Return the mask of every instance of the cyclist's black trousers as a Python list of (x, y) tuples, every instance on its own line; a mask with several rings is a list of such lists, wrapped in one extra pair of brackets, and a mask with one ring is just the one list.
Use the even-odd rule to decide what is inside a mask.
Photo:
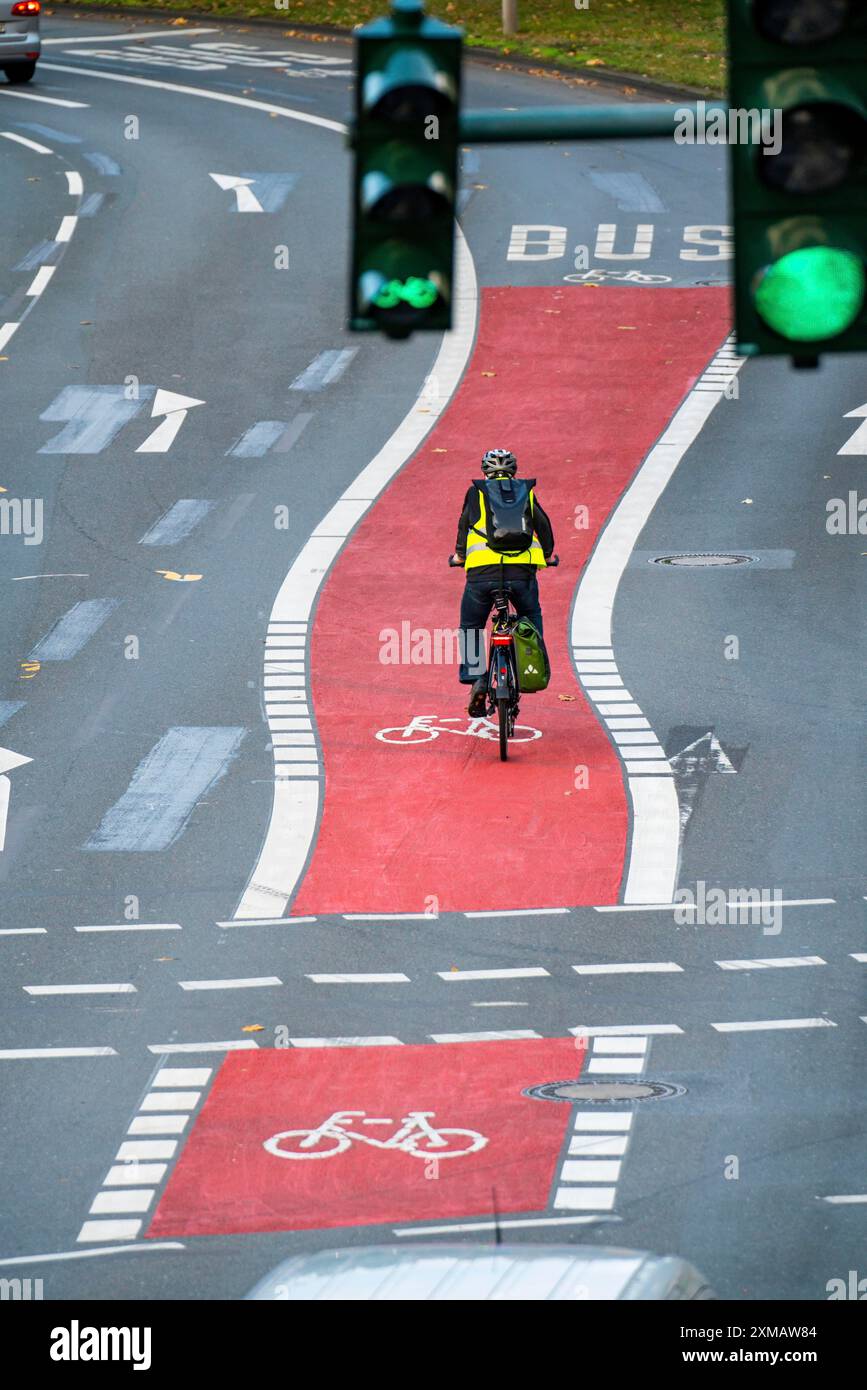
[[(467, 579), (460, 610), (461, 648), (460, 682), (469, 685), (487, 673), (484, 633), (486, 624), (500, 586), (500, 580), (498, 576), (494, 578)], [(538, 582), (535, 576), (517, 575), (506, 580), (507, 591), (519, 616), (527, 617), (542, 634), (542, 615), (539, 597)]]

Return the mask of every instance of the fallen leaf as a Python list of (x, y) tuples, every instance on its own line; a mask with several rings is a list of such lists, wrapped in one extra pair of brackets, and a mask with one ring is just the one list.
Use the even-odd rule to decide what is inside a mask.
[(244, 1025), (241, 1030), (246, 1033), (253, 1032), (264, 1031), (264, 1025), (253, 1024), (255, 1025)]
[(158, 570), (154, 571), (168, 580), (183, 582), (192, 582), (200, 580), (203, 574), (186, 574), (182, 575), (177, 572), (166, 570)]
[(488, 186), (485, 184), (478, 183), (473, 185), (473, 189), (486, 189)]
[(88, 326), (92, 325), (92, 321), (85, 320), (81, 321), (80, 320), (80, 325), (84, 326)]
[(184, 26), (188, 24), (188, 20), (184, 17), (178, 17), (171, 21), (172, 26)]
[(492, 371), (482, 371), (482, 375), (486, 377), (495, 377), (496, 373)]
[(635, 326), (623, 325), (618, 325), (618, 330), (625, 331), (635, 331)]
[(742, 504), (751, 505), (753, 504), (753, 498), (742, 498)]
[(573, 695), (563, 694), (558, 695), (558, 699), (563, 702), (576, 702), (577, 697)]
[(163, 957), (154, 958), (156, 962), (166, 962), (175, 960), (176, 958), (172, 956), (165, 956)]
[(446, 449), (442, 448), (434, 448), (432, 452), (437, 453), (446, 453), (447, 451)]

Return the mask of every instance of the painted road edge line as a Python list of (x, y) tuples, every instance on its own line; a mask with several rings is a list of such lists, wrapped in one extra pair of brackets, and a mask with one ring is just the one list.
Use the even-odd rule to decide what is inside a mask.
[[(644, 526), (678, 466), (746, 359), (733, 358), (734, 337), (729, 336), (676, 412), (662, 435), (648, 454), (602, 530), (576, 589), (571, 618), (571, 643), (576, 674), (586, 698), (609, 729), (618, 712), (606, 699), (627, 700), (620, 712), (643, 717), (642, 709), (622, 687), (619, 675), (608, 690), (591, 683), (591, 673), (600, 669), (590, 653), (596, 653), (608, 672), (618, 672), (613, 658), (612, 617), (618, 587)], [(661, 903), (672, 899), (677, 884), (681, 832), (678, 797), (672, 770), (658, 739), (647, 745), (650, 756), (642, 762), (629, 758), (629, 748), (611, 741), (620, 759), (631, 807), (631, 823), (622, 891), (623, 903)], [(707, 374), (718, 368), (727, 378), (709, 386)]]

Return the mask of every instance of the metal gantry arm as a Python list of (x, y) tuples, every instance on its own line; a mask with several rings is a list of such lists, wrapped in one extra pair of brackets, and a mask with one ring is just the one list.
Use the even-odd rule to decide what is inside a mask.
[(550, 106), (526, 108), (513, 112), (497, 108), (462, 112), (459, 123), (460, 139), (466, 143), (493, 143), (534, 142), (550, 140), (619, 139), (673, 136), (676, 125), (689, 113), (694, 118), (728, 110), (723, 102), (639, 103), (626, 106), (605, 105), (576, 108)]

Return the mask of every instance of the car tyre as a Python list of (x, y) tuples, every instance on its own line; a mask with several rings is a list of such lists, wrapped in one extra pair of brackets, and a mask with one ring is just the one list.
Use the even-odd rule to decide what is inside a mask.
[(4, 70), (8, 81), (12, 85), (22, 84), (30, 81), (34, 76), (36, 69), (36, 62), (22, 62), (7, 65)]

